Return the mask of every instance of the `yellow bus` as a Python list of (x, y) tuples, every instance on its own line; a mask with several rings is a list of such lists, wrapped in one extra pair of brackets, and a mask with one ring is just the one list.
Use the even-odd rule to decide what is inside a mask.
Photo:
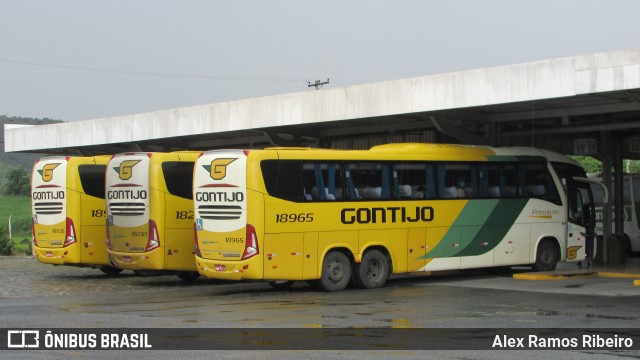
[(106, 176), (107, 228), (107, 247), (112, 262), (119, 268), (134, 270), (138, 275), (154, 271), (174, 272), (180, 278), (187, 281), (196, 279), (199, 275), (196, 270), (194, 258), (192, 180), (194, 163), (201, 152), (187, 151), (165, 153), (157, 152), (123, 153), (114, 155), (108, 164)]
[(584, 259), (587, 239), (593, 238), (594, 210), (591, 190), (583, 170), (575, 161), (554, 152), (528, 148), (497, 148), (432, 144), (386, 144), (362, 151), (295, 148), (272, 148), (261, 150), (218, 150), (204, 152), (195, 164), (193, 185), (196, 234), (196, 260), (198, 272), (206, 277), (231, 280), (252, 279), (271, 280), (274, 287), (287, 286), (297, 280), (314, 281), (326, 291), (342, 290), (350, 283), (358, 287), (373, 288), (383, 286), (390, 274), (485, 267), (531, 265), (537, 270), (554, 270), (558, 261), (579, 261)]
[(73, 157), (57, 156), (43, 158), (37, 161), (33, 167), (31, 188), (34, 255), (40, 262), (48, 264), (98, 267), (106, 274), (115, 275), (123, 271), (110, 265), (104, 238), (106, 217), (105, 196), (105, 169), (110, 156), (82, 157)]

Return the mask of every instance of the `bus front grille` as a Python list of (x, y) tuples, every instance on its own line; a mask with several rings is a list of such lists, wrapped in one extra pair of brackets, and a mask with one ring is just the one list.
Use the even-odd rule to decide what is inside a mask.
[(49, 215), (62, 214), (64, 206), (61, 202), (41, 202), (39, 203), (35, 203), (34, 206), (35, 213), (39, 215)]
[(110, 203), (109, 208), (110, 214), (117, 216), (137, 216), (145, 214), (145, 203)]
[(242, 209), (240, 206), (224, 205), (199, 205), (198, 208), (199, 216), (204, 219), (211, 220), (235, 220), (240, 219), (242, 213)]

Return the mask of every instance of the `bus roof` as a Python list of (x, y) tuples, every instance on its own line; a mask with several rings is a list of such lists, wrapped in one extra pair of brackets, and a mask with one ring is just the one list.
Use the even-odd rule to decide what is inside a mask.
[[(286, 157), (292, 156), (296, 158), (302, 158), (306, 157), (305, 153), (311, 155), (315, 158), (319, 153), (324, 152), (331, 157), (342, 156), (346, 153), (360, 155), (365, 158), (376, 157), (384, 154), (384, 158), (396, 155), (409, 155), (413, 158), (427, 157), (432, 159), (440, 157), (450, 160), (474, 160), (486, 159), (491, 160), (493, 156), (506, 157), (525, 157), (545, 159), (552, 162), (562, 162), (580, 166), (579, 163), (568, 157), (554, 151), (529, 147), (494, 147), (470, 145), (424, 143), (390, 143), (371, 147), (369, 150), (357, 150), (301, 147), (270, 147), (262, 149), (246, 149), (245, 153), (257, 151), (272, 151), (279, 152)], [(232, 151), (241, 151), (237, 149), (218, 149), (204, 152), (209, 153)]]

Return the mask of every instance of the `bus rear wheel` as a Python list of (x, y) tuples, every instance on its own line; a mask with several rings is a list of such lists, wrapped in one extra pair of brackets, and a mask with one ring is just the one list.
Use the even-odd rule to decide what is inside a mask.
[(123, 270), (115, 267), (109, 266), (102, 266), (99, 268), (104, 274), (108, 275), (113, 276), (120, 274)]
[(351, 266), (351, 262), (345, 254), (339, 251), (332, 251), (326, 255), (323, 261), (322, 273), (319, 282), (320, 287), (325, 291), (332, 292), (342, 290), (347, 287), (350, 281), (352, 273)]
[(355, 280), (354, 282), (357, 286), (369, 289), (382, 287), (386, 282), (390, 274), (390, 269), (389, 262), (385, 254), (377, 250), (370, 250), (365, 253), (362, 259), (361, 263), (357, 264), (355, 267), (353, 276)]
[(554, 243), (548, 240), (543, 240), (539, 243), (537, 251), (536, 260), (532, 270), (539, 272), (548, 271), (554, 271), (558, 262), (559, 258), (558, 252)]

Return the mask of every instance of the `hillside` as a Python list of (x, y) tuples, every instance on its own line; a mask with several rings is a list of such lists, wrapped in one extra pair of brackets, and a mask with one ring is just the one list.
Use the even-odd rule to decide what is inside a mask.
[(11, 117), (3, 115), (0, 115), (0, 176), (7, 172), (17, 168), (24, 168), (29, 174), (35, 160), (36, 160), (46, 155), (44, 154), (16, 153), (4, 153), (4, 124), (20, 124), (39, 125), (60, 122), (62, 121), (58, 120), (15, 117)]

